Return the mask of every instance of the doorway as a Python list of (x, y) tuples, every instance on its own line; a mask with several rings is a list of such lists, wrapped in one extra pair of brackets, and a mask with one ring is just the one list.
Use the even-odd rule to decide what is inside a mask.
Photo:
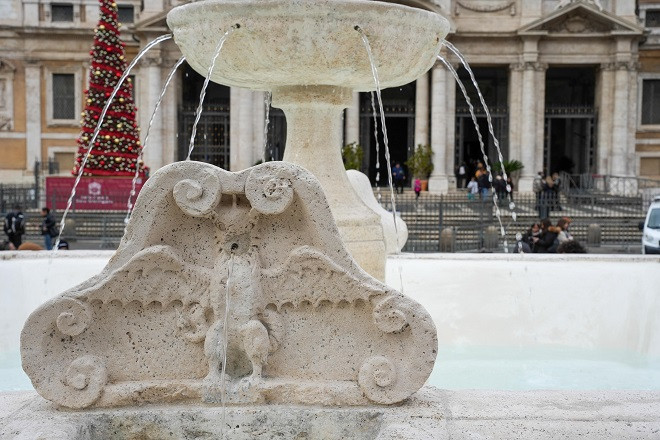
[[(412, 82), (406, 85), (382, 90), (382, 95), (391, 161), (391, 166), (398, 162), (403, 166), (409, 184), (409, 175), (405, 163), (414, 150), (415, 99), (416, 83)], [(371, 93), (360, 93), (360, 142), (364, 150), (363, 165), (370, 180), (374, 186), (387, 186), (388, 184), (386, 156), (380, 116), (378, 116), (378, 126), (377, 135), (375, 135), (375, 125), (371, 101)], [(376, 139), (378, 143), (378, 156), (376, 152)], [(374, 102), (377, 109), (378, 103)], [(379, 168), (375, 167), (378, 162)]]
[(563, 172), (574, 175), (595, 172), (595, 138), (597, 118), (595, 107), (595, 91), (596, 71), (595, 67), (550, 67), (546, 73), (544, 157), (543, 156), (544, 171), (549, 174)]

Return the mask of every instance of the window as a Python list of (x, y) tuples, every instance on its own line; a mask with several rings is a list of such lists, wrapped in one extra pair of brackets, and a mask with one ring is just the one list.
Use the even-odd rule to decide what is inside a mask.
[(120, 23), (134, 23), (134, 7), (131, 5), (118, 5), (118, 19)]
[(75, 87), (75, 74), (53, 74), (52, 79), (52, 118), (56, 120), (61, 119), (68, 120), (76, 118)]
[(642, 101), (642, 108), (641, 121), (642, 125), (660, 125), (660, 79), (650, 79), (646, 80), (643, 80)]
[(73, 4), (62, 4), (53, 3), (51, 6), (51, 22), (73, 22), (74, 15)]
[(645, 23), (646, 27), (660, 27), (660, 10), (647, 10), (645, 16)]

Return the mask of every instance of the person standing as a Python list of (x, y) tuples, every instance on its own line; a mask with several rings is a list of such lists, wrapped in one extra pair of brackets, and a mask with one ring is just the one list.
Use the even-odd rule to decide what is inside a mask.
[(405, 172), (398, 161), (393, 168), (392, 166), (392, 176), (397, 193), (403, 194), (403, 188), (405, 177)]
[(467, 184), (468, 194), (468, 199), (470, 200), (474, 200), (479, 192), (479, 187), (477, 181), (475, 177), (472, 177), (470, 182)]
[(491, 185), (490, 178), (489, 180), (490, 175), (487, 170), (482, 168), (481, 172), (477, 178), (478, 187), (481, 195), (482, 200), (488, 199), (489, 194), (489, 190)]
[(44, 243), (47, 250), (52, 250), (52, 242), (53, 238), (57, 237), (58, 231), (55, 221), (50, 213), (50, 211), (47, 207), (43, 207), (41, 211), (42, 218), (41, 233), (44, 237)]
[(416, 178), (414, 182), (414, 189), (416, 196), (416, 200), (419, 199), (422, 187), (421, 186), (421, 180), (418, 178)]
[(467, 168), (465, 162), (462, 162), (458, 169), (457, 175), (458, 179), (458, 188), (465, 188), (466, 186)]
[(25, 218), (19, 205), (15, 205), (10, 213), (9, 212), (5, 218), (4, 225), (4, 231), (10, 241), (17, 250), (22, 242), (22, 236), (25, 232)]

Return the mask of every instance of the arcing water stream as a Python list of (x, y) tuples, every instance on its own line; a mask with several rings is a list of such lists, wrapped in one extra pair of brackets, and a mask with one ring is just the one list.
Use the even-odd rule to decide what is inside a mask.
[(133, 206), (132, 198), (135, 196), (135, 190), (137, 181), (139, 177), (139, 162), (143, 159), (144, 151), (147, 148), (151, 130), (157, 112), (161, 104), (169, 85), (178, 69), (185, 60), (185, 56), (181, 56), (172, 68), (168, 76), (162, 89), (151, 116), (149, 122), (143, 144), (138, 157), (136, 160), (136, 170), (132, 181), (131, 190), (129, 194), (127, 205), (127, 213), (125, 219), (125, 223), (127, 224), (131, 214)]
[(155, 39), (148, 44), (140, 51), (132, 62), (128, 66), (120, 78), (117, 84), (111, 93), (102, 111), (85, 155), (82, 161), (69, 198), (59, 226), (59, 233), (53, 248), (53, 252), (57, 252), (66, 223), (66, 218), (71, 208), (76, 193), (76, 189), (84, 173), (85, 166), (91, 154), (95, 142), (101, 130), (106, 114), (110, 107), (115, 97), (121, 86), (130, 73), (132, 69), (146, 52), (156, 45), (171, 38), (172, 34), (165, 34)]
[(186, 160), (190, 160), (191, 154), (194, 148), (197, 128), (201, 115), (205, 96), (209, 81), (215, 66), (216, 61), (220, 53), (224, 43), (229, 34), (240, 27), (241, 25), (235, 24), (226, 31), (219, 40), (217, 45), (201, 90), (199, 102), (196, 112), (195, 119), (192, 128), (187, 157)]

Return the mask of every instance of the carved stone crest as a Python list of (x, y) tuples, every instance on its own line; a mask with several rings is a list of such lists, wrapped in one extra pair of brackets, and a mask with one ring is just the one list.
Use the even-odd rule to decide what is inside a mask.
[(45, 398), (70, 408), (182, 401), (220, 402), (223, 392), (229, 404), (278, 403), (338, 405), (391, 404), (405, 399), (422, 386), (432, 370), (437, 350), (436, 330), (430, 316), (420, 305), (361, 271), (343, 247), (319, 182), (307, 171), (292, 164), (271, 162), (234, 174), (208, 164), (188, 161), (172, 164), (156, 172), (143, 188), (119, 248), (102, 273), (41, 306), (27, 320), (21, 338), (22, 365), (38, 392)]

